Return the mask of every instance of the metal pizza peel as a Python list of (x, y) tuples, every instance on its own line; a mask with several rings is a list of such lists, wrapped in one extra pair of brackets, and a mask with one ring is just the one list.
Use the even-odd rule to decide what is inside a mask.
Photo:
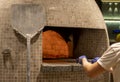
[(18, 32), (27, 39), (27, 53), (28, 51), (27, 58), (27, 82), (30, 82), (30, 66), (31, 50), (31, 38), (33, 37), (40, 31), (44, 28), (45, 24), (45, 11), (43, 7), (39, 4), (15, 4), (11, 6), (11, 12), (12, 10), (11, 18), (11, 22), (13, 29), (17, 31)]

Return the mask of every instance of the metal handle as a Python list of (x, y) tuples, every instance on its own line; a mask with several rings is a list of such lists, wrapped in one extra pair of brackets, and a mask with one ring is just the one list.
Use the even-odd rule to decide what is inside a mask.
[(10, 49), (6, 49), (2, 52), (3, 56), (3, 60), (4, 66), (6, 69), (12, 69), (13, 71), (14, 67), (13, 62), (11, 55), (11, 50)]
[(30, 82), (30, 65), (31, 53), (31, 47), (30, 45), (31, 41), (30, 43), (31, 39), (31, 37), (28, 33), (27, 38), (27, 82)]

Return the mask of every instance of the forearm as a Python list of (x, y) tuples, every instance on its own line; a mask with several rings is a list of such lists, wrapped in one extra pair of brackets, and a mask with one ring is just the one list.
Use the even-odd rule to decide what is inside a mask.
[(89, 72), (91, 72), (91, 65), (93, 65), (89, 62), (88, 62), (86, 58), (84, 58), (82, 59), (83, 65), (83, 67), (85, 71), (89, 77), (93, 77), (92, 76), (91, 74), (93, 74)]
[(93, 63), (88, 62), (86, 58), (84, 58), (82, 59), (83, 65), (83, 67), (85, 71), (89, 77), (94, 77), (98, 75), (104, 71), (104, 69), (96, 62), (92, 64)]

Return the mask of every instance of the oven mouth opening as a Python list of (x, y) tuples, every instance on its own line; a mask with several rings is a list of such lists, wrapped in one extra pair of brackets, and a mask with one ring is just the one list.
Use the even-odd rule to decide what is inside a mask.
[[(82, 55), (85, 55), (89, 58), (87, 59), (91, 59), (97, 54), (94, 54), (98, 52), (94, 51), (96, 52), (92, 52), (95, 48), (99, 48), (97, 46), (93, 47), (91, 46), (98, 44), (96, 43), (98, 39), (93, 38), (97, 32), (99, 30), (95, 29), (83, 28), (67, 27), (59, 27), (51, 26), (47, 26), (45, 27), (44, 28), (42, 34), (42, 59), (43, 63), (76, 63), (76, 58), (77, 58)], [(64, 43), (60, 43), (60, 41), (62, 42)], [(94, 42), (92, 41), (95, 40)]]

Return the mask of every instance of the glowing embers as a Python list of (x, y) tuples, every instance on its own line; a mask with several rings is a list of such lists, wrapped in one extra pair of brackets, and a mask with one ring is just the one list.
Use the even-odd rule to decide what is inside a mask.
[(42, 41), (43, 47), (42, 45), (43, 53), (43, 58), (67, 58), (71, 57), (72, 51), (72, 44), (71, 40), (67, 37), (67, 39), (65, 38), (66, 36), (66, 34), (62, 32), (62, 34), (60, 31), (52, 30), (45, 30), (43, 33), (42, 38), (43, 36)]

